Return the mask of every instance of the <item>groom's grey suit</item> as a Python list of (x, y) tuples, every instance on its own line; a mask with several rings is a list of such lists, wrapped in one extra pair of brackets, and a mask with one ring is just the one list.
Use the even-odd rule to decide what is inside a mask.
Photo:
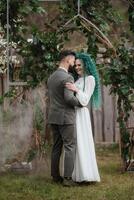
[(72, 175), (73, 170), (74, 166), (75, 148), (76, 144), (75, 129), (75, 124), (76, 120), (75, 113), (75, 106), (79, 106), (80, 104), (78, 100), (75, 96), (73, 92), (69, 90), (65, 87), (65, 83), (68, 82), (74, 82), (74, 78), (63, 69), (59, 68), (49, 77), (48, 82), (48, 90), (50, 101), (50, 106), (49, 111), (48, 122), (52, 127), (54, 144), (53, 145), (51, 161), (51, 174), (54, 178), (58, 178), (60, 176), (59, 167), (59, 163), (62, 150), (62, 146), (64, 146), (65, 153), (64, 164), (64, 177), (71, 177)]

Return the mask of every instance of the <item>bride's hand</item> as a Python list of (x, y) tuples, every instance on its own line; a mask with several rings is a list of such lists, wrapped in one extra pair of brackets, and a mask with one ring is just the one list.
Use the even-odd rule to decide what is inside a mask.
[(67, 82), (65, 85), (66, 87), (67, 88), (72, 91), (77, 93), (79, 91), (77, 87), (76, 88), (75, 84)]

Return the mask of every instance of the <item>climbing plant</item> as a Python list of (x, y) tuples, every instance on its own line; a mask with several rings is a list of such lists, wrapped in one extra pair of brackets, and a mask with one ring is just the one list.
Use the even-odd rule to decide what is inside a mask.
[(105, 85), (110, 85), (110, 93), (116, 95), (117, 97), (117, 102), (118, 116), (117, 120), (119, 124), (121, 140), (121, 154), (124, 165), (124, 170), (126, 170), (129, 165), (131, 161), (131, 154), (132, 152), (130, 151), (132, 142), (131, 140), (131, 136), (128, 127), (128, 121), (130, 114), (131, 111), (133, 111), (133, 107), (132, 104), (134, 101), (133, 88), (134, 90), (134, 59), (133, 54), (130, 50), (125, 47), (124, 42), (123, 40), (122, 43), (118, 46), (117, 50), (118, 56), (117, 58), (113, 58), (109, 68), (104, 72), (103, 73), (104, 77), (103, 78)]
[[(18, 0), (11, 0), (13, 1), (9, 1), (9, 12), (10, 36), (10, 40), (17, 43), (22, 44), (24, 39), (25, 39), (25, 35), (28, 31), (29, 27), (30, 28), (27, 20), (27, 16), (29, 16), (29, 14), (35, 13), (39, 14), (43, 14), (45, 11), (40, 5), (38, 0), (29, 0), (31, 1), (25, 0), (16, 1)], [(5, 37), (6, 37), (6, 33), (7, 11), (7, 3), (5, 0), (1, 0), (0, 3), (0, 23), (5, 33)]]
[(129, 5), (128, 12), (129, 17), (130, 29), (133, 33), (134, 31), (134, 3), (133, 3)]
[(32, 34), (33, 41), (28, 44), (26, 43), (24, 44), (22, 49), (20, 50), (22, 55), (24, 59), (24, 63), (20, 74), (20, 78), (21, 78), (26, 81), (27, 81), (28, 84), (33, 87), (37, 86), (39, 83), (45, 80), (46, 81), (48, 77), (56, 67), (56, 62), (58, 58), (59, 50), (58, 48), (57, 48), (60, 43), (60, 40), (57, 35), (56, 32), (43, 33), (38, 30), (34, 30), (33, 29)]

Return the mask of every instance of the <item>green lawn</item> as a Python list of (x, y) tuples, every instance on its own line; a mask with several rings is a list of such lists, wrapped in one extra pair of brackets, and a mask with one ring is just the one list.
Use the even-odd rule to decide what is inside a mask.
[(55, 185), (57, 184), (52, 183), (50, 176), (49, 170), (45, 171), (44, 175), (36, 175), (38, 174), (30, 175), (22, 175), (8, 174), (4, 174), (0, 176), (0, 200), (21, 200), (19, 199), (26, 200), (134, 200), (134, 173), (121, 173), (121, 166), (120, 162), (118, 149), (114, 147), (109, 148), (97, 148), (97, 156), (99, 168), (101, 176), (101, 182), (96, 184), (88, 185), (83, 185), (73, 188), (66, 188), (60, 185)]

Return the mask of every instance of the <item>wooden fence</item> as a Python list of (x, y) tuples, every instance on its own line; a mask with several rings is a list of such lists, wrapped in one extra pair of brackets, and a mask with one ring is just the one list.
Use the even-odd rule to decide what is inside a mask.
[[(102, 143), (100, 142), (109, 143), (118, 143), (120, 134), (119, 133), (119, 125), (117, 122), (117, 99), (116, 97), (109, 94), (109, 87), (102, 86), (102, 105), (100, 109), (98, 110), (91, 110), (91, 113), (92, 125), (94, 137), (96, 143)], [(134, 113), (132, 112), (131, 111), (130, 116), (128, 123), (128, 127), (133, 127), (134, 125)]]

